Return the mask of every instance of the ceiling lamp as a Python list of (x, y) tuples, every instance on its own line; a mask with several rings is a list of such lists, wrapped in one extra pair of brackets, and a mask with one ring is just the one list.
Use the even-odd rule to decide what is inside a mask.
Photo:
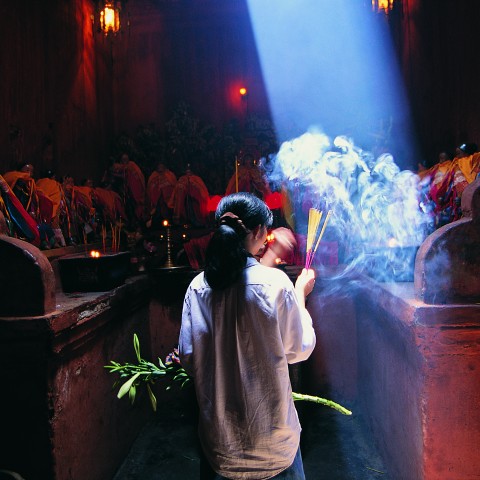
[(105, 1), (100, 11), (99, 18), (100, 16), (100, 28), (103, 33), (107, 36), (111, 34), (115, 35), (120, 30), (121, 26), (120, 16), (121, 14), (121, 1)]
[(372, 8), (374, 12), (388, 14), (393, 8), (394, 0), (372, 0)]

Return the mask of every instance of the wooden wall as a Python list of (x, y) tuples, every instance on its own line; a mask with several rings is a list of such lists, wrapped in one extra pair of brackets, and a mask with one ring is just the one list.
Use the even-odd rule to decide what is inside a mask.
[[(99, 179), (107, 164), (111, 143), (119, 132), (132, 133), (140, 124), (153, 124), (162, 131), (179, 101), (187, 101), (196, 117), (221, 129), (224, 123), (233, 118), (241, 121), (245, 118), (247, 104), (240, 99), (237, 88), (244, 83), (249, 89), (248, 107), (251, 113), (269, 116), (269, 107), (245, 1), (186, 0), (171, 2), (156, 0), (129, 0), (126, 5), (131, 25), (111, 42), (95, 32), (90, 19), (94, 8), (93, 0), (47, 0), (40, 2), (18, 1), (1, 3), (0, 10), (0, 51), (2, 70), (0, 117), (0, 172), (11, 170), (17, 161), (30, 161), (36, 166), (37, 174), (51, 167), (61, 175), (71, 172), (77, 180), (89, 176)], [(476, 27), (480, 14), (480, 2), (453, 2), (446, 0), (403, 0), (391, 22), (415, 122), (414, 135), (420, 146), (420, 161), (435, 163), (439, 150), (453, 151), (457, 144), (467, 141), (480, 142), (479, 96), (477, 92), (478, 42)]]
[(448, 0), (402, 0), (395, 30), (400, 30), (398, 48), (415, 123), (414, 128), (425, 161), (429, 166), (438, 162), (438, 153), (445, 150), (453, 154), (456, 146), (466, 142), (474, 142), (480, 145), (480, 97), (478, 85), (478, 78), (480, 74), (478, 24), (480, 20), (480, 2), (466, 0), (455, 2)]
[(98, 175), (104, 168), (101, 162), (106, 153), (106, 139), (113, 131), (113, 113), (112, 71), (108, 56), (94, 35), (91, 20), (94, 4), (88, 0), (69, 2), (58, 0), (49, 0), (38, 2), (20, 0), (16, 2), (2, 2), (0, 13), (2, 69), (0, 120), (0, 171), (7, 171), (15, 167), (16, 163), (25, 161), (33, 163), (36, 168), (36, 175), (48, 168), (52, 168), (62, 174), (70, 173), (78, 178), (89, 175)]

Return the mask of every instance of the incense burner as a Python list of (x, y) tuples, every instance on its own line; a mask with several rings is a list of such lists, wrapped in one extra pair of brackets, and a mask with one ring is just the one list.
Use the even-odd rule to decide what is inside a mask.
[(99, 256), (82, 254), (68, 255), (59, 259), (58, 263), (63, 292), (89, 292), (106, 291), (123, 284), (130, 273), (130, 252), (119, 252), (113, 253), (100, 254)]

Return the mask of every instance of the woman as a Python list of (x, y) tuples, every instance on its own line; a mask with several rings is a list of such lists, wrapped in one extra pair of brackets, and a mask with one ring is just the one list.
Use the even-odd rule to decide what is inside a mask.
[[(301, 428), (292, 398), (287, 364), (303, 361), (308, 358), (316, 344), (311, 318), (305, 307), (305, 299), (314, 286), (314, 271), (304, 269), (298, 278), (294, 287), (286, 274), (280, 270), (262, 264), (266, 256), (259, 262), (254, 257), (266, 241), (267, 231), (272, 222), (272, 213), (263, 201), (251, 194), (242, 192), (226, 196), (220, 201), (215, 216), (218, 226), (207, 248), (205, 270), (190, 283), (184, 302), (179, 346), (182, 365), (193, 376), (199, 408), (199, 436), (209, 467), (202, 470), (202, 479), (305, 479), (299, 446)], [(277, 258), (278, 251), (268, 257)]]

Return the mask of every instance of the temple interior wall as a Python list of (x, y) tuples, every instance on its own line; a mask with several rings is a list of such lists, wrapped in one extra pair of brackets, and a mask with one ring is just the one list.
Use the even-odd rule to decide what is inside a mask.
[[(361, 288), (333, 296), (324, 286), (332, 284), (322, 278), (309, 299), (308, 307), (312, 315), (318, 339), (313, 356), (295, 372), (295, 388), (301, 391), (330, 398), (343, 404), (365, 418), (392, 477), (427, 480), (458, 479), (474, 478), (479, 466), (475, 447), (478, 443), (480, 416), (476, 407), (480, 398), (476, 373), (480, 365), (480, 331), (478, 305), (427, 306), (413, 297), (413, 284), (381, 284), (365, 278)], [(139, 334), (143, 358), (162, 358), (172, 350), (179, 333), (183, 295), (193, 272), (183, 272), (172, 277), (164, 273), (154, 278), (144, 275), (130, 278), (125, 284), (109, 292), (87, 293), (68, 299), (57, 291), (58, 310), (40, 318), (0, 318), (0, 372), (6, 387), (0, 401), (3, 430), (10, 440), (0, 454), (0, 465), (18, 472), (28, 478), (76, 478), (105, 479), (115, 472), (142, 426), (154, 415), (145, 392), (139, 395), (133, 407), (127, 399), (117, 400), (112, 377), (103, 367), (113, 359), (121, 362), (134, 360), (133, 333)], [(179, 393), (165, 392), (161, 382), (154, 388), (161, 404), (167, 405)]]

